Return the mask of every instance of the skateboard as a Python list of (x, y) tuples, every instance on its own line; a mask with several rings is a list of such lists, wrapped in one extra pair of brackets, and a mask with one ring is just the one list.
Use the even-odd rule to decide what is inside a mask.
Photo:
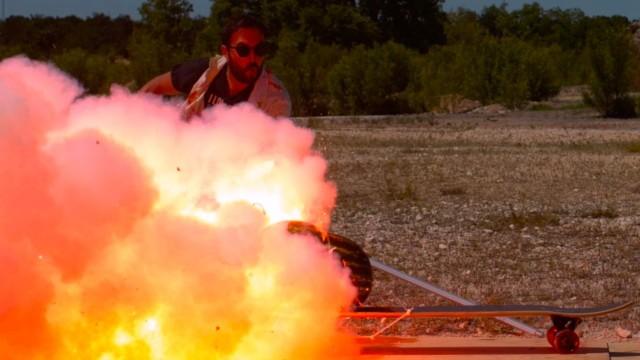
[(583, 318), (602, 316), (629, 308), (635, 303), (632, 301), (624, 303), (590, 308), (567, 308), (539, 305), (479, 305), (457, 306), (418, 307), (412, 308), (361, 306), (341, 314), (341, 318), (394, 318), (398, 319), (409, 318), (488, 318), (505, 316), (510, 317), (531, 317), (550, 316), (553, 325), (546, 333), (549, 344), (557, 351), (563, 353), (573, 353), (580, 347), (580, 340), (575, 330)]
[(547, 331), (546, 336), (549, 343), (556, 351), (563, 353), (573, 353), (580, 347), (580, 340), (575, 330), (584, 318), (602, 316), (631, 307), (635, 302), (629, 302), (598, 307), (586, 308), (566, 308), (538, 305), (471, 305), (404, 308), (400, 307), (386, 307), (362, 306), (372, 290), (373, 280), (372, 262), (362, 248), (355, 242), (345, 237), (331, 233), (324, 233), (318, 230), (314, 225), (299, 221), (289, 221), (286, 228), (292, 234), (304, 234), (312, 236), (319, 240), (328, 250), (337, 254), (343, 266), (350, 269), (350, 280), (359, 292), (351, 310), (341, 313), (341, 318), (394, 318), (398, 320), (406, 318), (474, 318), (529, 317), (536, 317), (549, 316), (553, 324)]

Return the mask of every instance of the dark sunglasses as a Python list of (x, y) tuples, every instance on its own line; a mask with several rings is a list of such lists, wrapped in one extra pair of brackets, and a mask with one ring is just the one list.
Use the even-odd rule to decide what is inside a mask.
[(250, 55), (251, 51), (253, 51), (255, 55), (259, 57), (263, 57), (267, 55), (270, 51), (270, 45), (264, 42), (262, 42), (255, 46), (256, 47), (251, 47), (243, 43), (241, 43), (235, 46), (229, 46), (229, 48), (236, 50), (237, 54), (241, 57), (246, 57)]

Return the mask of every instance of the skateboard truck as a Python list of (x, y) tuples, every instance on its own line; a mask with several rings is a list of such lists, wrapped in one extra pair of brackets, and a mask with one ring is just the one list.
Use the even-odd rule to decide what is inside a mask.
[(579, 336), (575, 332), (575, 330), (582, 320), (578, 318), (569, 318), (561, 316), (551, 316), (551, 319), (553, 326), (549, 328), (546, 334), (547, 340), (552, 347), (557, 351), (563, 353), (573, 353), (579, 348), (580, 344)]

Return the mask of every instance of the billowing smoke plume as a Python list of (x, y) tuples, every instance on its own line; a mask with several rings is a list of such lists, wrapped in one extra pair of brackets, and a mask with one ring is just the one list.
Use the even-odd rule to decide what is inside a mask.
[(355, 294), (344, 268), (313, 238), (288, 234), (282, 220), (304, 220), (326, 228), (335, 199), (335, 188), (325, 180), (326, 162), (312, 150), (313, 133), (294, 126), (289, 119), (272, 119), (250, 105), (212, 108), (190, 124), (180, 121), (178, 107), (152, 96), (135, 95), (117, 87), (110, 96), (78, 98), (83, 92), (77, 83), (50, 66), (18, 57), (0, 62), (0, 358), (6, 359), (319, 359), (355, 353), (352, 338), (335, 327), (339, 309), (349, 306)]

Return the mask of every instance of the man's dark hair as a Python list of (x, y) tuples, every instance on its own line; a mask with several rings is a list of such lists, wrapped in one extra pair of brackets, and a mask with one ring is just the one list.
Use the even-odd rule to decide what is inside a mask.
[(233, 34), (238, 30), (242, 28), (249, 28), (256, 29), (263, 33), (266, 39), (267, 35), (267, 30), (263, 23), (257, 18), (251, 15), (241, 15), (243, 16), (233, 18), (228, 21), (225, 26), (222, 32), (222, 43), (227, 46), (231, 45), (230, 44), (230, 39)]

